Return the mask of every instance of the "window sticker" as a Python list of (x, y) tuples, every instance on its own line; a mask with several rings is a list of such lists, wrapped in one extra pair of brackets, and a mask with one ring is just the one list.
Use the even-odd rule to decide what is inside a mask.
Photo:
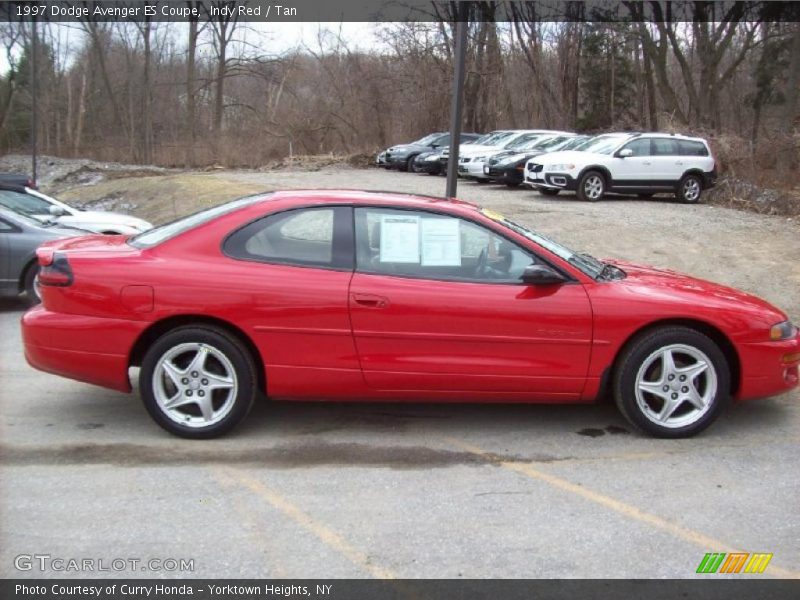
[(381, 215), (381, 224), (380, 251), (379, 258), (380, 262), (403, 263), (420, 263), (420, 253), (419, 216)]
[(421, 220), (422, 254), (421, 265), (426, 266), (461, 266), (461, 241), (459, 220), (454, 218), (424, 218)]
[(489, 209), (481, 209), (481, 213), (485, 216), (495, 221), (504, 221), (505, 217), (501, 214), (496, 212)]

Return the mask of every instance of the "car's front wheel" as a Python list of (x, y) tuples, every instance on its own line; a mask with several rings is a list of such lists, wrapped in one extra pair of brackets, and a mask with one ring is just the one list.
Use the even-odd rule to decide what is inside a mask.
[(228, 432), (246, 416), (256, 395), (256, 371), (252, 356), (236, 338), (220, 328), (204, 325), (178, 327), (157, 340), (145, 354), (139, 376), (140, 392), (147, 411), (158, 424), (171, 433), (185, 438), (213, 438)]
[(729, 398), (730, 384), (729, 368), (723, 353), (711, 339), (696, 330), (678, 326), (658, 328), (637, 337), (627, 346), (618, 360), (613, 379), (613, 394), (620, 411), (637, 428), (654, 436), (666, 438), (689, 437), (707, 428), (720, 414)]
[(702, 191), (702, 181), (698, 175), (690, 174), (683, 177), (680, 182), (676, 194), (677, 199), (688, 204), (694, 204), (699, 201)]
[(579, 179), (577, 190), (577, 195), (580, 200), (595, 202), (601, 200), (605, 194), (606, 186), (605, 180), (601, 173), (594, 171), (588, 171)]

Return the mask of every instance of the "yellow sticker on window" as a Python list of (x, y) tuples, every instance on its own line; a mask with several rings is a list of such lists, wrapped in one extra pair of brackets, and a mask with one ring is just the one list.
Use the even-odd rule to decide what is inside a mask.
[(491, 219), (497, 221), (504, 221), (505, 217), (501, 214), (491, 210), (483, 208), (481, 211), (482, 214)]

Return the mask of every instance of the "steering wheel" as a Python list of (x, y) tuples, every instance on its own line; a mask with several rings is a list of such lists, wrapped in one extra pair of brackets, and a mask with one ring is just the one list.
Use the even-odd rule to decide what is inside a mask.
[(486, 269), (488, 262), (488, 255), (487, 248), (483, 248), (480, 253), (477, 261), (474, 275), (477, 277), (482, 277)]

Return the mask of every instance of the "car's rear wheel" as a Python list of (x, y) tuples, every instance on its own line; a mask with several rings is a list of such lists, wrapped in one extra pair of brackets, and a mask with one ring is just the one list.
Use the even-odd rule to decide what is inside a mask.
[(252, 356), (238, 340), (223, 330), (212, 326), (197, 325), (177, 328), (160, 337), (149, 349), (143, 359), (139, 379), (141, 397), (150, 415), (159, 425), (171, 433), (185, 438), (213, 438), (228, 432), (246, 416), (256, 395), (256, 371)]
[(601, 200), (605, 194), (606, 186), (605, 180), (601, 173), (594, 171), (588, 171), (579, 179), (577, 190), (577, 195), (580, 200), (595, 202)]
[(702, 181), (698, 175), (690, 174), (683, 177), (680, 182), (677, 189), (676, 194), (677, 199), (688, 204), (694, 204), (699, 201), (702, 191)]
[(622, 353), (615, 370), (613, 381), (614, 398), (622, 414), (635, 426), (645, 432), (658, 437), (673, 438), (689, 437), (707, 428), (719, 415), (729, 399), (730, 381), (729, 369), (724, 354), (711, 339), (696, 330), (678, 326), (657, 328), (635, 338)]
[(541, 194), (547, 196), (555, 196), (559, 194), (560, 190), (556, 189), (546, 188), (539, 188), (537, 191)]
[(26, 271), (24, 281), (24, 288), (28, 302), (32, 305), (39, 304), (41, 301), (41, 296), (38, 276), (40, 269), (38, 263), (33, 263)]

